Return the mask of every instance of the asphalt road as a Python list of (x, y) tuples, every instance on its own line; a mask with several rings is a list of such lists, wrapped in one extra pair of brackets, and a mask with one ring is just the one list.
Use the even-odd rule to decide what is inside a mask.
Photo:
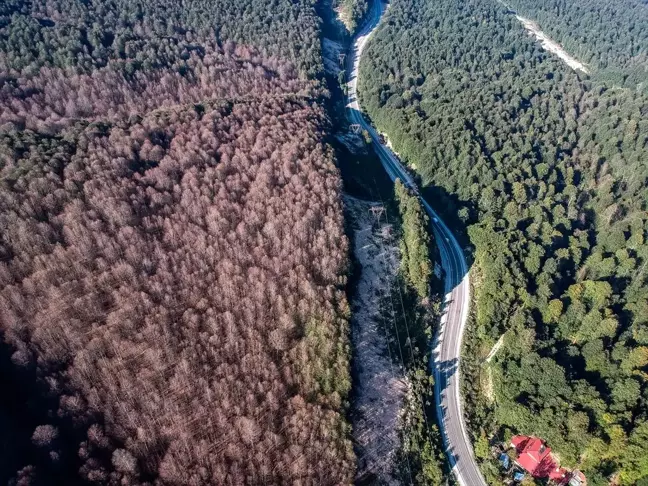
[[(427, 202), (420, 198), (431, 219), (436, 242), (440, 251), (442, 266), (445, 272), (445, 305), (440, 327), (432, 346), (430, 369), (435, 378), (435, 395), (438, 419), (446, 451), (455, 476), (461, 486), (487, 486), (485, 481), (475, 461), (472, 446), (466, 430), (460, 395), (460, 378), (459, 369), (462, 337), (465, 329), (470, 301), (469, 273), (464, 253), (453, 234)], [(347, 56), (347, 115), (352, 124), (358, 124), (369, 133), (382, 164), (392, 180), (399, 179), (417, 193), (419, 188), (393, 152), (381, 143), (378, 134), (362, 115), (356, 93), (359, 63), (362, 52), (372, 32), (377, 28), (386, 7), (379, 1), (374, 1), (369, 16), (361, 30), (357, 34)]]

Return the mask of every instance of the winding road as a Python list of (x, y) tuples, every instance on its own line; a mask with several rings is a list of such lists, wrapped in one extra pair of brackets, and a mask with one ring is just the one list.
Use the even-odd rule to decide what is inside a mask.
[[(460, 393), (460, 359), (462, 338), (466, 325), (470, 300), (469, 273), (463, 250), (450, 230), (428, 203), (421, 197), (422, 204), (432, 220), (433, 232), (440, 251), (442, 266), (445, 272), (445, 305), (440, 327), (432, 347), (430, 369), (435, 378), (435, 396), (438, 419), (445, 447), (453, 472), (461, 486), (487, 486), (475, 460), (471, 443), (466, 430)], [(351, 123), (359, 125), (368, 132), (383, 166), (392, 180), (399, 179), (418, 194), (416, 183), (392, 151), (380, 143), (379, 135), (363, 116), (358, 101), (356, 91), (360, 58), (367, 41), (378, 25), (386, 7), (380, 0), (374, 0), (367, 20), (355, 37), (347, 57), (347, 114)]]

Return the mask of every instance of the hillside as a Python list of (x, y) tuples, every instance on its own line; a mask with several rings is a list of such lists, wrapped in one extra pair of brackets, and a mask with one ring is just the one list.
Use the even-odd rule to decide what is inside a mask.
[(0, 48), (2, 65), (10, 69), (33, 71), (43, 66), (75, 69), (87, 73), (104, 66), (112, 60), (121, 60), (128, 72), (169, 64), (180, 66), (187, 53), (173, 48), (195, 37), (212, 38), (220, 44), (230, 43), (253, 45), (267, 57), (276, 57), (295, 63), (303, 73), (313, 76), (321, 72), (322, 64), (318, 25), (319, 20), (314, 11), (314, 3), (309, 0), (296, 0), (261, 1), (247, 0), (217, 2), (213, 0), (194, 0), (182, 3), (163, 0), (110, 0), (99, 2), (72, 0), (35, 1), (7, 0), (0, 5)]
[[(465, 356), (466, 392), (477, 453), (491, 484), (502, 484), (497, 467), (491, 464), (487, 439), (508, 440), (512, 433), (535, 434), (545, 438), (567, 466), (584, 469), (590, 485), (605, 485), (612, 479), (623, 485), (633, 485), (648, 475), (646, 432), (648, 428), (648, 292), (645, 268), (648, 258), (647, 173), (645, 163), (648, 153), (648, 99), (635, 90), (611, 88), (573, 72), (534, 41), (502, 5), (486, 0), (453, 1), (394, 0), (384, 23), (370, 43), (361, 65), (359, 88), (363, 106), (403, 159), (416, 169), (436, 207), (465, 227), (474, 251), (475, 313)], [(489, 402), (480, 385), (481, 362), (503, 333), (504, 345), (492, 361), (495, 402)]]
[(537, 21), (552, 37), (560, 42), (569, 51), (592, 66), (594, 70), (594, 77), (598, 80), (629, 87), (637, 85), (648, 94), (648, 31), (645, 27), (648, 22), (648, 3), (644, 0), (621, 0), (610, 2), (599, 0), (580, 0), (574, 1), (554, 0), (543, 2), (527, 0), (511, 0), (508, 4), (522, 14)]
[(344, 412), (350, 387), (348, 309), (344, 291), (347, 257), (340, 198), (341, 183), (331, 148), (325, 143), (330, 123), (323, 108), (323, 90), (315, 76), (322, 70), (317, 17), (309, 2), (272, 2), (272, 14), (265, 2), (94, 2), (37, 0), (4, 2), (0, 9), (0, 331), (2, 484), (28, 485), (57, 484), (137, 485), (350, 484), (356, 466)]

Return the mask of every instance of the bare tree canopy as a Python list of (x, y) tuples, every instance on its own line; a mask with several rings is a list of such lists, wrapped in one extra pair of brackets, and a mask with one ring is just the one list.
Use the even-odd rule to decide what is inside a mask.
[[(0, 482), (18, 485), (59, 484), (142, 485), (349, 484), (354, 474), (354, 457), (343, 412), (349, 390), (348, 308), (344, 292), (347, 255), (340, 200), (341, 183), (330, 146), (323, 142), (329, 122), (323, 109), (319, 82), (306, 77), (308, 61), (297, 48), (293, 57), (282, 58), (290, 45), (274, 51), (267, 46), (247, 47), (224, 41), (228, 28), (234, 41), (250, 41), (242, 20), (211, 34), (200, 14), (213, 4), (233, 12), (242, 7), (203, 0), (166, 8), (166, 2), (13, 1), (0, 5), (0, 365), (4, 398), (0, 399), (3, 450), (11, 449), (0, 468)], [(316, 25), (300, 30), (297, 25), (314, 14), (309, 3), (277, 4), (296, 15), (277, 19), (309, 39), (299, 47), (309, 53), (317, 38)], [(263, 2), (258, 2), (253, 15), (262, 18)], [(74, 49), (78, 35), (86, 40)]]

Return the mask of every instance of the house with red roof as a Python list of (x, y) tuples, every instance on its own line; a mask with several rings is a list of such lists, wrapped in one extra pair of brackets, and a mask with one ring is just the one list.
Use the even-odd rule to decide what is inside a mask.
[(536, 478), (548, 478), (554, 483), (559, 485), (580, 486), (586, 486), (585, 476), (579, 471), (570, 472), (567, 468), (561, 468), (551, 453), (551, 449), (547, 446), (543, 440), (536, 437), (528, 436), (512, 436), (511, 443), (517, 453), (516, 464), (523, 469)]
[(534, 477), (547, 477), (547, 473), (554, 465), (550, 455), (551, 451), (540, 438), (525, 436), (514, 436), (511, 441), (518, 455), (516, 463)]

